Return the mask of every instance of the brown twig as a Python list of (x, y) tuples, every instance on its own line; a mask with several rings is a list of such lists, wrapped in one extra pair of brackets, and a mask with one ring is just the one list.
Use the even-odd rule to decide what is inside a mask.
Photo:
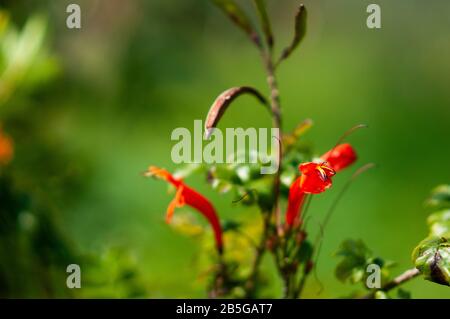
[(368, 294), (360, 298), (363, 299), (372, 299), (374, 298), (377, 291), (380, 291), (387, 292), (418, 276), (420, 273), (419, 269), (414, 268), (406, 271), (389, 282), (385, 284), (382, 288), (375, 290)]
[(278, 152), (278, 169), (275, 177), (274, 186), (274, 213), (278, 231), (282, 232), (279, 206), (280, 180), (280, 171), (282, 159), (282, 147), (281, 143), (282, 139), (282, 124), (281, 113), (280, 96), (275, 71), (275, 66), (273, 62), (273, 58), (271, 52), (263, 51), (262, 56), (263, 63), (266, 71), (267, 77), (267, 83), (269, 88), (270, 94), (270, 103), (272, 114), (272, 127), (278, 129), (275, 138), (280, 142)]
[[(280, 179), (282, 159), (282, 146), (281, 142), (282, 138), (282, 124), (281, 113), (280, 96), (275, 71), (275, 67), (271, 53), (263, 52), (262, 56), (267, 75), (267, 82), (270, 92), (270, 102), (271, 106), (273, 123), (272, 122), (272, 127), (278, 129), (275, 138), (280, 142), (278, 150), (278, 169), (275, 176), (273, 189), (274, 195), (273, 215), (275, 220), (277, 232), (279, 237), (283, 237), (283, 228), (281, 222), (281, 213), (279, 205), (280, 187), (281, 186)], [(279, 272), (283, 279), (284, 287), (284, 298), (288, 297), (290, 292), (290, 277), (283, 261), (278, 260), (277, 265)]]

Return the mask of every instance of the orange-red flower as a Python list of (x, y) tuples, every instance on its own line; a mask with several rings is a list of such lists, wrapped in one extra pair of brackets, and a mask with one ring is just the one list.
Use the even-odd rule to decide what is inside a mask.
[(334, 171), (338, 172), (343, 169), (344, 169), (356, 161), (357, 157), (356, 152), (350, 144), (341, 144), (338, 145), (330, 151), (322, 155), (321, 159), (325, 161)]
[(148, 170), (145, 174), (145, 176), (152, 176), (166, 181), (173, 185), (177, 189), (175, 197), (169, 205), (167, 209), (166, 221), (169, 223), (174, 212), (175, 208), (184, 206), (185, 205), (191, 206), (201, 213), (208, 220), (212, 227), (214, 232), (216, 244), (219, 253), (222, 253), (223, 248), (222, 229), (216, 211), (210, 202), (202, 195), (186, 185), (181, 179), (176, 178), (167, 171), (153, 166), (150, 166)]
[(299, 165), (299, 169), (302, 173), (299, 178), (300, 180), (300, 187), (302, 192), (310, 194), (318, 194), (323, 192), (330, 187), (331, 187), (332, 183), (331, 177), (335, 175), (335, 171), (324, 163), (316, 163), (310, 162)]
[(289, 226), (293, 225), (295, 220), (299, 215), (306, 196), (306, 194), (318, 194), (323, 192), (332, 186), (332, 177), (339, 171), (347, 167), (356, 161), (357, 157), (356, 153), (350, 144), (340, 144), (325, 154), (320, 158), (325, 162), (319, 163), (311, 162), (300, 164), (299, 169), (302, 175), (294, 181), (290, 188), (288, 200), (288, 205), (286, 213), (286, 222)]
[(9, 137), (5, 136), (0, 127), (0, 165), (5, 165), (9, 163), (12, 160), (14, 151), (13, 144), (12, 140)]
[(290, 187), (288, 200), (288, 204), (286, 214), (286, 222), (289, 226), (293, 225), (299, 211), (304, 202), (305, 196), (306, 198), (306, 193), (302, 192), (300, 184), (300, 178), (297, 178), (292, 184)]

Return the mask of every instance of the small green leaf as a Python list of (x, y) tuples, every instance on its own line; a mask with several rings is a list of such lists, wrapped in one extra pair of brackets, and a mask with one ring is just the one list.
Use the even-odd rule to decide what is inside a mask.
[(412, 258), (416, 268), (421, 272), (425, 279), (442, 285), (450, 286), (450, 243), (447, 238), (439, 237), (430, 237), (421, 242), (414, 250), (413, 253)]
[(369, 256), (370, 256), (371, 252), (367, 247), (362, 240), (360, 240), (346, 239), (341, 245), (337, 252), (335, 253), (337, 256), (348, 257), (359, 259), (366, 261)]
[(172, 219), (170, 226), (172, 229), (181, 234), (194, 237), (202, 234), (205, 230), (204, 226), (201, 225), (195, 215), (188, 211), (187, 211), (182, 214), (175, 214)]
[(356, 283), (361, 281), (365, 276), (366, 272), (366, 267), (368, 259), (370, 258), (371, 252), (361, 240), (347, 240), (342, 243), (340, 247), (336, 253), (337, 256), (344, 257), (341, 261), (337, 266), (335, 270), (335, 274), (338, 279), (343, 282), (348, 280), (352, 283)]
[(426, 200), (426, 205), (430, 207), (435, 209), (450, 208), (450, 185), (445, 185), (445, 184), (437, 187), (432, 191), (431, 195), (427, 201)]
[(237, 26), (243, 30), (258, 47), (261, 47), (261, 42), (257, 33), (254, 29), (248, 17), (243, 10), (239, 7), (235, 1), (231, 0), (212, 0), (214, 4), (220, 8)]
[(269, 48), (273, 48), (274, 41), (273, 36), (271, 25), (270, 23), (268, 14), (266, 9), (266, 5), (264, 0), (254, 0), (254, 3), (258, 12), (262, 27), (266, 40), (267, 44)]
[(446, 209), (439, 211), (432, 214), (428, 217), (427, 222), (429, 226), (430, 230), (430, 236), (436, 236), (441, 237), (450, 238), (450, 209)]
[(256, 180), (250, 182), (246, 184), (246, 189), (253, 194), (256, 198), (256, 202), (260, 208), (264, 211), (270, 211), (273, 207), (274, 198), (273, 187), (273, 179), (269, 174), (263, 178)]
[(285, 49), (283, 51), (280, 58), (278, 63), (285, 59), (289, 57), (292, 53), (298, 46), (304, 37), (306, 33), (306, 28), (307, 12), (305, 7), (302, 3), (300, 6), (295, 18), (295, 32), (294, 37), (291, 44)]
[(388, 295), (387, 296), (386, 292), (379, 290), (380, 291), (376, 291), (375, 294), (375, 299), (390, 299)]
[(235, 184), (241, 183), (240, 182), (238, 177), (235, 173), (232, 168), (226, 165), (217, 165), (219, 166), (214, 166), (209, 170), (208, 175), (208, 181), (214, 189), (220, 193), (225, 193), (231, 190)]
[(401, 288), (400, 287), (397, 291), (397, 297), (400, 299), (411, 299), (411, 294), (410, 292), (405, 290)]
[(240, 229), (241, 225), (241, 223), (231, 220), (225, 220), (222, 224), (222, 228), (223, 232), (231, 231), (235, 231)]
[(310, 260), (312, 259), (313, 253), (313, 247), (311, 243), (307, 240), (303, 241), (297, 255), (297, 260), (301, 263), (306, 263)]
[(309, 119), (307, 119), (297, 125), (290, 133), (284, 134), (282, 138), (284, 150), (285, 153), (289, 153), (297, 144), (298, 146), (298, 142), (302, 136), (303, 136), (311, 129), (313, 125), (313, 121)]
[(258, 204), (264, 211), (272, 209), (273, 203), (273, 175), (260, 175), (260, 163), (253, 163), (249, 164), (230, 164), (213, 166), (209, 171), (208, 176), (208, 180), (214, 189), (222, 193), (225, 193), (233, 189), (236, 193), (236, 196), (233, 202), (245, 205), (251, 205)]

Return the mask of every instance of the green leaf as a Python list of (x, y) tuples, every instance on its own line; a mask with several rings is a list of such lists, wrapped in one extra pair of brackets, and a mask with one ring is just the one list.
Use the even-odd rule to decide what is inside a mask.
[(290, 45), (285, 49), (283, 51), (280, 58), (278, 63), (285, 59), (289, 57), (292, 53), (298, 46), (303, 39), (306, 33), (306, 28), (307, 12), (305, 7), (302, 3), (300, 6), (295, 18), (295, 32), (294, 37)]
[(266, 40), (267, 46), (271, 49), (273, 48), (274, 40), (271, 26), (268, 14), (266, 9), (266, 5), (264, 0), (254, 0), (254, 3), (258, 12), (262, 27)]
[(360, 259), (365, 261), (369, 257), (370, 257), (371, 252), (367, 247), (362, 240), (360, 240), (346, 239), (341, 245), (335, 254), (338, 256), (355, 258)]
[(297, 260), (301, 263), (305, 263), (312, 259), (313, 253), (313, 246), (308, 240), (304, 240), (306, 241), (303, 241), (297, 255)]
[(400, 299), (411, 299), (411, 294), (410, 292), (405, 290), (401, 288), (400, 287), (397, 291), (397, 297)]
[(254, 196), (257, 204), (263, 211), (270, 211), (273, 207), (274, 198), (273, 187), (273, 180), (272, 176), (268, 175), (263, 178), (252, 181), (246, 184), (246, 190)]
[(310, 119), (306, 119), (298, 124), (291, 132), (284, 135), (283, 138), (283, 146), (285, 146), (286, 147), (296, 143), (297, 140), (304, 135), (311, 129), (313, 125), (313, 121)]
[(435, 209), (450, 208), (450, 185), (445, 185), (445, 184), (437, 187), (432, 191), (431, 195), (427, 201), (426, 202), (427, 206)]
[(377, 299), (390, 299), (388, 295), (387, 296), (386, 292), (379, 290), (380, 291), (376, 291), (375, 294), (374, 298)]
[(234, 185), (240, 184), (240, 180), (231, 167), (227, 165), (218, 165), (211, 168), (208, 173), (208, 180), (214, 190), (218, 191), (220, 193), (226, 193), (232, 189)]
[(225, 220), (222, 224), (222, 228), (223, 232), (232, 231), (236, 231), (240, 229), (241, 227), (241, 223), (231, 220)]
[(233, 189), (236, 193), (236, 196), (233, 202), (245, 205), (252, 205), (256, 204), (265, 211), (271, 209), (273, 205), (273, 176), (260, 174), (261, 163), (227, 164), (214, 166), (209, 170), (208, 179), (213, 188), (221, 193), (225, 193)]
[(336, 253), (337, 256), (343, 257), (340, 263), (336, 266), (335, 274), (338, 279), (343, 282), (349, 281), (352, 283), (356, 283), (362, 281), (365, 276), (366, 272), (366, 267), (368, 259), (370, 258), (371, 252), (361, 240), (347, 240), (342, 243), (340, 247)]
[(257, 33), (254, 29), (248, 17), (242, 9), (232, 0), (212, 0), (214, 4), (220, 8), (237, 26), (243, 30), (258, 47), (261, 47), (261, 42)]
[(432, 214), (428, 217), (427, 222), (429, 226), (430, 230), (430, 236), (434, 236), (441, 237), (450, 238), (450, 209), (446, 209), (439, 211)]
[(421, 242), (414, 250), (412, 257), (415, 266), (427, 280), (443, 285), (450, 286), (450, 244), (448, 238), (438, 237), (430, 237)]
[(23, 87), (30, 89), (47, 81), (57, 74), (58, 67), (55, 59), (48, 54), (45, 43), (48, 22), (45, 16), (38, 15), (34, 15), (29, 18), (20, 32), (16, 30), (12, 24), (8, 23), (9, 19), (5, 12), (0, 12), (0, 83), (2, 87), (0, 91), (0, 106), (2, 106), (13, 94), (18, 88)]

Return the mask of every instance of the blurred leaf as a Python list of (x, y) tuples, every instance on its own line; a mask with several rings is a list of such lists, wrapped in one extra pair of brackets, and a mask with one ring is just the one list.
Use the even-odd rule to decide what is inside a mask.
[(341, 281), (344, 282), (348, 280), (352, 283), (356, 283), (361, 281), (364, 277), (366, 269), (367, 261), (370, 258), (371, 252), (361, 240), (352, 240), (350, 239), (343, 242), (340, 247), (336, 253), (337, 256), (344, 257), (341, 261), (337, 266), (335, 272), (336, 277)]
[(242, 29), (258, 47), (261, 47), (261, 42), (257, 33), (254, 29), (248, 17), (242, 9), (232, 0), (212, 0), (236, 25)]
[(221, 193), (225, 193), (231, 190), (234, 190), (236, 195), (233, 203), (237, 203), (248, 206), (256, 204), (263, 210), (267, 210), (272, 207), (273, 195), (272, 189), (273, 187), (273, 176), (260, 174), (261, 165), (258, 163), (246, 163), (238, 164), (235, 163), (231, 164), (214, 165), (208, 172), (208, 180), (214, 189)]
[(147, 296), (146, 287), (144, 286), (142, 277), (138, 268), (138, 263), (133, 255), (123, 248), (115, 247), (105, 251), (99, 256), (96, 255), (86, 259), (81, 266), (83, 270), (83, 288), (81, 289), (82, 297), (89, 298), (142, 298)]
[(0, 37), (2, 36), (4, 32), (7, 28), (9, 24), (10, 18), (8, 12), (4, 11), (5, 10), (0, 10)]
[(341, 245), (338, 250), (335, 254), (338, 256), (341, 256), (346, 258), (348, 257), (363, 260), (365, 261), (369, 257), (371, 253), (369, 249), (367, 247), (362, 240), (360, 240), (346, 239)]
[(262, 27), (266, 40), (267, 44), (270, 49), (273, 47), (274, 41), (272, 30), (268, 14), (266, 9), (266, 5), (264, 0), (254, 0), (254, 3), (257, 9), (261, 23)]
[(295, 18), (295, 32), (294, 37), (290, 46), (283, 50), (283, 51), (280, 58), (278, 63), (280, 63), (282, 60), (287, 59), (298, 46), (304, 37), (306, 33), (306, 27), (307, 13), (306, 9), (302, 3), (299, 8)]
[(248, 182), (251, 178), (251, 170), (249, 165), (240, 165), (242, 166), (238, 166), (235, 171), (241, 182), (244, 183)]
[(305, 263), (311, 260), (313, 255), (313, 247), (311, 243), (307, 240), (304, 240), (301, 244), (301, 246), (298, 252), (297, 257), (298, 261), (301, 263)]
[(289, 189), (292, 184), (298, 176), (298, 170), (291, 166), (287, 166), (281, 173), (280, 178), (282, 188), (281, 191), (287, 195), (289, 191)]
[(223, 232), (231, 231), (235, 231), (240, 229), (241, 225), (241, 223), (231, 220), (225, 220), (222, 224), (222, 228)]
[(284, 149), (285, 153), (282, 164), (280, 179), (281, 183), (281, 194), (286, 197), (288, 196), (290, 187), (296, 178), (301, 175), (298, 168), (300, 163), (311, 161), (312, 153), (312, 149), (309, 144), (301, 143), (296, 144)]
[(235, 172), (233, 166), (229, 165), (215, 165), (209, 170), (208, 175), (208, 180), (212, 187), (220, 193), (225, 193), (231, 190), (233, 186), (242, 184), (239, 178)]
[(283, 135), (283, 145), (285, 149), (285, 152), (288, 152), (291, 147), (298, 141), (298, 139), (309, 131), (313, 125), (313, 121), (311, 119), (307, 119), (297, 125), (291, 133)]
[(386, 292), (379, 290), (375, 292), (375, 299), (390, 299), (386, 293)]
[(425, 279), (442, 285), (450, 286), (450, 244), (447, 238), (439, 237), (430, 237), (421, 242), (413, 251), (412, 258), (416, 268), (421, 272)]
[(400, 299), (411, 299), (411, 294), (410, 292), (405, 290), (401, 288), (400, 287), (397, 291), (397, 297)]
[(429, 216), (427, 220), (430, 230), (430, 236), (434, 236), (441, 237), (450, 238), (450, 209), (446, 209), (434, 213)]
[(268, 175), (263, 178), (252, 181), (246, 184), (247, 190), (256, 196), (256, 202), (260, 208), (264, 211), (270, 211), (273, 207), (273, 181), (272, 176)]
[(2, 29), (0, 33), (0, 106), (6, 102), (19, 87), (25, 87), (32, 88), (46, 82), (55, 75), (58, 70), (57, 62), (49, 56), (44, 45), (44, 41), (47, 30), (47, 19), (40, 15), (32, 15), (27, 21), (22, 30), (19, 33), (12, 25), (7, 23), (7, 17), (3, 11), (0, 15), (0, 28)]
[(185, 212), (184, 214), (174, 214), (170, 224), (171, 228), (181, 234), (194, 237), (200, 235), (204, 232), (205, 228), (200, 224), (195, 216), (189, 212)]
[(208, 138), (212, 134), (212, 130), (216, 127), (219, 121), (227, 109), (230, 104), (238, 97), (244, 94), (249, 94), (254, 96), (264, 105), (268, 107), (268, 103), (264, 96), (259, 93), (256, 89), (249, 87), (237, 87), (231, 88), (225, 91), (219, 95), (210, 108), (205, 121), (205, 133)]
[(426, 202), (427, 206), (435, 209), (450, 208), (450, 185), (445, 185), (445, 184), (437, 187), (432, 191), (431, 195), (427, 201)]

